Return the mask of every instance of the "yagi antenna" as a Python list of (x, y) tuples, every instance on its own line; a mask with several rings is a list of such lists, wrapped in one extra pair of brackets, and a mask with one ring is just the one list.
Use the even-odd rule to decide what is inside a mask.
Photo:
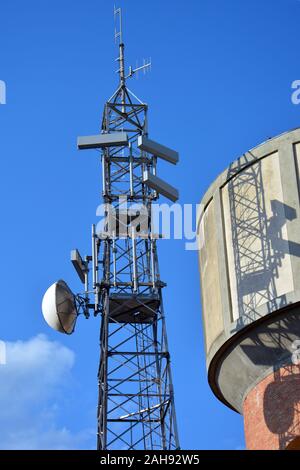
[(134, 70), (131, 65), (130, 67), (129, 65), (129, 72), (126, 78), (131, 78), (136, 73), (138, 78), (138, 73), (141, 71), (143, 71), (144, 75), (148, 72), (146, 71), (150, 71), (152, 66), (151, 58), (147, 60), (145, 59), (143, 59), (143, 65), (141, 66), (136, 65), (136, 67)]
[(138, 76), (138, 73), (143, 71), (144, 74), (151, 69), (152, 64), (151, 62), (151, 58), (148, 60), (144, 59), (141, 66), (136, 65), (136, 67), (129, 66), (129, 73), (125, 76), (125, 68), (124, 45), (123, 41), (122, 20), (122, 9), (114, 6), (115, 33), (114, 35), (115, 43), (119, 42), (119, 57), (115, 60), (119, 62), (119, 68), (115, 73), (119, 73), (121, 85), (125, 83), (125, 79), (133, 77), (134, 75)]

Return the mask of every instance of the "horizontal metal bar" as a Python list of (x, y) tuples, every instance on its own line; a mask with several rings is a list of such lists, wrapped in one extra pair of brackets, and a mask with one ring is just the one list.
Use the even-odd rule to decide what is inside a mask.
[[(149, 376), (149, 378), (132, 379), (126, 378), (127, 379), (121, 378), (108, 378), (107, 381), (110, 382), (119, 382), (121, 386), (122, 383), (130, 382), (134, 383), (145, 382), (153, 384), (153, 378)], [(140, 371), (136, 371), (138, 372), (137, 373), (133, 375), (137, 375)], [(145, 368), (143, 369), (140, 370), (143, 371), (147, 369)], [(113, 389), (117, 387), (115, 386), (111, 388)], [(150, 368), (150, 366), (146, 367), (149, 368)]]
[(145, 201), (145, 204), (151, 200), (152, 202), (153, 198), (153, 197), (146, 196), (142, 194), (136, 194), (133, 196), (130, 195), (130, 191), (126, 192), (121, 192), (120, 190), (120, 193), (113, 193), (105, 196), (105, 198), (106, 200), (111, 202), (114, 201), (119, 201), (121, 195), (122, 196), (126, 196), (128, 199), (133, 200), (141, 200)]
[[(133, 283), (131, 282), (117, 282), (116, 285), (118, 287), (129, 287), (133, 286)], [(152, 287), (152, 282), (139, 282), (139, 286), (144, 287)], [(114, 285), (114, 283), (110, 283), (110, 286), (113, 287)]]
[(117, 355), (125, 355), (144, 356), (155, 356), (159, 355), (168, 357), (170, 353), (166, 352), (132, 352), (124, 351), (119, 352), (117, 351), (115, 352), (108, 352), (109, 357), (110, 356)]
[(114, 422), (131, 423), (142, 423), (161, 422), (161, 420), (159, 419), (122, 419), (113, 419), (109, 418), (108, 417), (107, 422)]
[(108, 393), (108, 397), (112, 396), (119, 397), (134, 397), (132, 398), (139, 397), (152, 397), (161, 398), (166, 396), (162, 394), (153, 394), (149, 393), (145, 394), (141, 393), (132, 394), (120, 393), (116, 393), (112, 394)]
[(120, 103), (122, 104), (116, 103), (111, 103), (107, 102), (107, 107), (112, 108), (117, 107), (115, 106), (126, 107), (137, 108), (141, 108), (141, 110), (145, 110), (147, 107), (148, 106), (143, 104), (127, 103)]
[[(114, 156), (110, 157), (107, 157), (108, 160), (112, 162), (120, 162), (129, 163), (130, 159), (130, 156), (126, 157), (118, 156)], [(145, 157), (131, 157), (133, 162), (133, 163), (137, 163), (140, 164), (149, 162), (149, 159)]]

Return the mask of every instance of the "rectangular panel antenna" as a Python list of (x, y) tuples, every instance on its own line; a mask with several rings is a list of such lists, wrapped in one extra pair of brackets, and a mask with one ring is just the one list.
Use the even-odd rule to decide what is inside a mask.
[(143, 181), (151, 188), (155, 190), (159, 193), (163, 195), (167, 198), (174, 202), (178, 201), (179, 195), (178, 190), (161, 179), (156, 176), (152, 175), (154, 174), (146, 174)]
[(179, 156), (178, 152), (175, 151), (154, 141), (149, 139), (144, 136), (139, 136), (138, 139), (138, 148), (147, 152), (148, 152), (173, 164), (177, 164), (179, 160)]
[(115, 132), (117, 133), (103, 134), (95, 135), (78, 137), (77, 146), (79, 150), (90, 149), (109, 147), (120, 146), (128, 146), (128, 137), (127, 133), (123, 132)]
[(86, 282), (85, 281), (85, 278), (86, 264), (82, 259), (82, 258), (78, 250), (76, 249), (71, 251), (71, 261), (82, 283)]

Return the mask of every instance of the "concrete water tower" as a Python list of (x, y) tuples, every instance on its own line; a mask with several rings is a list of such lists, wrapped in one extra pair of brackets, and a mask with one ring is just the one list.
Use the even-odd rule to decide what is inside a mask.
[(203, 316), (209, 384), (217, 397), (227, 406), (244, 415), (246, 445), (248, 449), (300, 449), (300, 243), (300, 201), (299, 197), (300, 141), (300, 128), (269, 140), (243, 155), (218, 177), (205, 194), (198, 216), (199, 251), (202, 293)]

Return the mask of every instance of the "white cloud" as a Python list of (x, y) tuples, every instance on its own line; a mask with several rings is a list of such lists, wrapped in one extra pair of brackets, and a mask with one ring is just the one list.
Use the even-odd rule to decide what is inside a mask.
[(39, 335), (27, 341), (8, 342), (6, 345), (7, 365), (0, 365), (0, 449), (71, 449), (92, 447), (94, 439), (94, 430), (84, 430), (77, 432), (72, 432), (64, 426), (57, 424), (63, 421), (62, 411), (56, 403), (63, 402), (64, 396), (73, 380), (71, 372), (75, 358), (73, 351), (59, 343), (48, 340), (45, 335)]

